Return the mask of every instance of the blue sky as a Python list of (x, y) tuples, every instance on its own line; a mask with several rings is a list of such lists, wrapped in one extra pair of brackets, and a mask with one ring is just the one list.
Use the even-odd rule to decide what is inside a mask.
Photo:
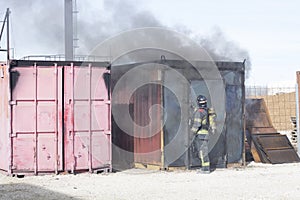
[[(209, 35), (215, 27), (219, 27), (225, 35), (228, 40), (232, 40), (242, 48), (247, 50), (250, 55), (252, 63), (252, 69), (247, 84), (252, 85), (254, 84), (259, 85), (275, 84), (280, 85), (295, 83), (295, 72), (300, 69), (300, 1), (294, 0), (283, 1), (275, 0), (268, 0), (260, 1), (256, 0), (248, 1), (229, 0), (225, 1), (220, 1), (212, 0), (208, 1), (200, 0), (187, 0), (183, 1), (175, 0), (153, 0), (149, 1), (143, 0), (114, 0), (106, 2), (117, 2), (122, 5), (125, 2), (131, 2), (137, 10), (143, 10), (150, 11), (153, 15), (160, 23), (169, 27), (180, 26), (184, 26), (196, 33), (202, 35)], [(20, 1), (16, 0), (9, 0), (5, 1), (0, 1), (0, 5), (3, 9), (0, 12), (2, 17), (6, 7), (12, 7), (12, 44), (16, 49), (16, 54), (18, 58), (29, 54), (49, 54), (63, 53), (63, 45), (60, 45), (64, 34), (56, 35), (62, 33), (63, 23), (62, 16), (64, 11), (61, 8), (63, 0), (44, 1), (40, 0), (30, 0), (25, 4), (19, 7)], [(103, 0), (77, 0), (79, 13), (86, 18), (92, 23), (96, 15), (105, 22), (106, 17)], [(45, 34), (45, 37), (57, 37), (59, 42), (54, 44), (44, 39), (42, 34), (33, 30), (36, 25), (40, 26), (44, 24), (48, 24), (44, 31), (52, 32), (53, 27), (58, 30), (51, 35)], [(49, 10), (52, 11), (47, 15), (55, 17), (51, 22), (41, 17)], [(130, 14), (130, 10), (117, 11), (124, 14)], [(80, 37), (81, 42), (86, 40)], [(117, 9), (125, 9), (120, 6)], [(122, 21), (118, 22), (122, 26)], [(51, 47), (46, 49), (47, 45)], [(44, 4), (44, 8), (40, 4)]]

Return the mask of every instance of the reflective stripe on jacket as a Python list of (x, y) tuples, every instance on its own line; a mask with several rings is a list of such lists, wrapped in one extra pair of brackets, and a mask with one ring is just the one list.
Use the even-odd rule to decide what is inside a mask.
[[(199, 108), (200, 109), (195, 109), (194, 113), (193, 124), (191, 131), (196, 134), (208, 134), (209, 132), (209, 128), (215, 129), (216, 127), (215, 121), (216, 115), (213, 109), (211, 108), (207, 109)], [(208, 115), (208, 120), (207, 118)]]

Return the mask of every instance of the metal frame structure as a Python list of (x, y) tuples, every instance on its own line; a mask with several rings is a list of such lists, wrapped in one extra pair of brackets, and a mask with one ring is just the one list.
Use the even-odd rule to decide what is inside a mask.
[[(228, 125), (228, 127), (222, 130), (223, 141), (226, 154), (224, 160), (226, 160), (224, 164), (217, 164), (218, 167), (224, 167), (237, 164), (241, 165), (245, 163), (245, 147), (244, 143), (245, 137), (244, 133), (245, 129), (244, 119), (245, 89), (244, 81), (245, 79), (245, 62), (215, 62), (224, 77), (226, 88), (226, 104), (228, 105), (227, 112), (232, 113), (226, 117)], [(173, 153), (166, 149), (164, 144), (168, 144), (172, 139), (174, 130), (168, 130), (165, 126), (159, 133), (150, 137), (147, 143), (143, 137), (148, 133), (138, 133), (133, 130), (135, 136), (133, 144), (134, 148), (133, 153), (136, 155), (133, 161), (136, 167), (146, 166), (155, 169), (166, 169), (174, 167), (178, 167), (191, 168), (191, 153), (188, 149), (180, 159), (171, 164), (168, 155)], [(161, 105), (166, 109), (170, 102), (167, 102), (165, 96), (165, 89), (161, 88), (161, 90), (151, 94), (151, 87), (156, 90), (153, 85), (148, 87), (144, 87), (140, 93), (137, 89), (137, 94), (133, 94), (134, 113), (137, 114), (133, 118), (137, 124), (147, 124), (148, 116), (147, 108), (159, 99)], [(196, 80), (201, 79), (196, 71), (191, 68), (190, 64), (179, 60), (165, 60), (163, 64), (170, 66), (172, 69), (180, 71), (189, 80)], [(135, 67), (145, 63), (135, 63), (126, 65), (112, 66), (112, 89), (114, 88), (114, 84), (118, 81), (119, 77), (127, 71)], [(186, 128), (182, 129), (182, 137), (180, 146), (188, 145), (191, 139), (189, 134), (187, 134), (189, 130), (186, 124)], [(127, 139), (124, 143), (129, 143), (132, 137), (123, 137), (127, 133), (115, 132), (112, 134), (119, 134), (112, 137), (121, 137)], [(165, 71), (160, 71), (161, 76), (158, 82), (165, 83), (167, 75)], [(146, 75), (157, 77), (157, 72), (149, 69)], [(125, 102), (121, 99), (114, 99), (114, 102), (124, 105)], [(142, 157), (141, 153), (150, 151), (149, 157)], [(197, 62), (205, 68), (207, 63), (204, 61)], [(127, 93), (126, 83), (122, 89), (122, 93)], [(162, 122), (166, 114), (160, 113)], [(211, 153), (217, 155), (218, 147)], [(231, 125), (237, 121), (238, 124), (232, 128)], [(153, 154), (159, 149), (161, 154)], [(181, 89), (181, 91), (188, 91), (189, 88)], [(234, 112), (238, 112), (238, 118), (237, 119)], [(150, 63), (160, 63), (159, 60)], [(189, 102), (189, 97), (183, 101)], [(216, 160), (213, 162), (222, 163)], [(169, 109), (173, 109), (173, 104)], [(135, 137), (142, 136), (141, 139)], [(238, 111), (236, 109), (236, 104), (238, 107)], [(188, 106), (185, 110), (189, 110)], [(127, 146), (121, 144), (119, 146)], [(149, 94), (148, 98), (145, 97)], [(159, 137), (154, 136), (159, 135)]]
[(6, 32), (7, 39), (6, 39), (7, 44), (6, 49), (0, 49), (0, 51), (4, 51), (7, 52), (7, 61), (11, 60), (10, 59), (10, 31), (9, 27), (10, 25), (9, 18), (10, 14), (10, 10), (8, 7), (3, 21), (3, 23), (1, 28), (0, 37), (0, 41), (1, 41), (3, 34), (5, 25), (6, 25), (6, 29), (7, 33)]

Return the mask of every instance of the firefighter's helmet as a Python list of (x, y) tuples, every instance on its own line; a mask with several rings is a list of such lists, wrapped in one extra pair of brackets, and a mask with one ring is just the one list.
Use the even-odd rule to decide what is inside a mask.
[(201, 95), (200, 94), (197, 98), (197, 103), (200, 108), (207, 108), (207, 98), (205, 96)]

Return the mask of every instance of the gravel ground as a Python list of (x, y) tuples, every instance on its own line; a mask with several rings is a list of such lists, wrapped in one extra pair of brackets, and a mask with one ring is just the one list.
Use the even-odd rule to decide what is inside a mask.
[(56, 199), (137, 199), (170, 199), (174, 200), (181, 199), (273, 199), (300, 199), (300, 163), (294, 164), (289, 164), (273, 165), (257, 163), (251, 163), (245, 168), (218, 169), (210, 174), (198, 174), (194, 171), (179, 171), (171, 172), (134, 169), (116, 173), (102, 174), (57, 175), (35, 176), (27, 176), (23, 178), (9, 177), (4, 175), (0, 175), (0, 199), (41, 199), (45, 200)]

